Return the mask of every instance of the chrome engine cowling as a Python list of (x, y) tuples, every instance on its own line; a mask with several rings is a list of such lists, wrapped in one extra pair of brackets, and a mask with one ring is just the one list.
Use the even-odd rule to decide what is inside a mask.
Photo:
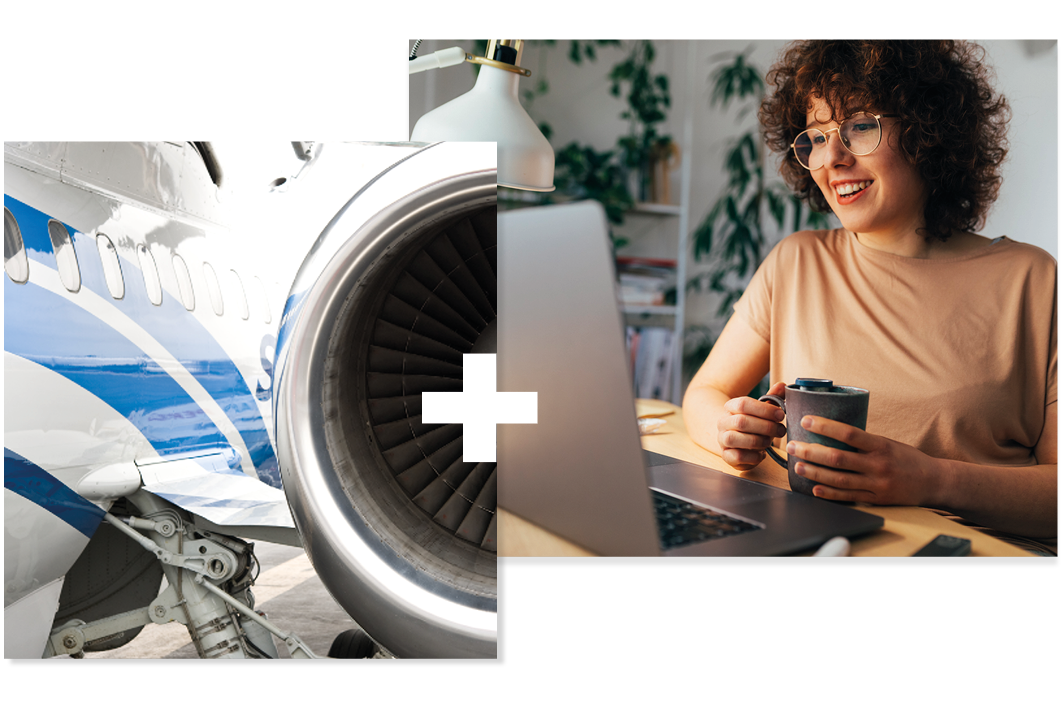
[(494, 144), (440, 144), (421, 149), (377, 175), (344, 205), (321, 234), (295, 278), (281, 324), (274, 373), (274, 416), (282, 481), (306, 551), (331, 595), (374, 639), (399, 657), (495, 657), (497, 638), (497, 591), (495, 531), (495, 465), (462, 462), (462, 425), (423, 425), (420, 420), (421, 392), (462, 389), (462, 353), (495, 352), (496, 265), (496, 177)]

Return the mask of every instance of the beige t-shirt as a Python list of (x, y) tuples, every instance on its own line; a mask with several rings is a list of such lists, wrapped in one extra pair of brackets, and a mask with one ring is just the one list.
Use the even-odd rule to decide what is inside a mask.
[(824, 378), (871, 391), (867, 431), (911, 445), (931, 456), (989, 465), (1035, 465), (1033, 449), (1042, 433), (1046, 407), (1057, 400), (1056, 261), (1037, 247), (1001, 238), (974, 253), (947, 259), (914, 259), (881, 252), (862, 245), (852, 233), (839, 229), (830, 231), (800, 232), (784, 238), (769, 254), (734, 309), (770, 346), (770, 380), (791, 383), (798, 377)]

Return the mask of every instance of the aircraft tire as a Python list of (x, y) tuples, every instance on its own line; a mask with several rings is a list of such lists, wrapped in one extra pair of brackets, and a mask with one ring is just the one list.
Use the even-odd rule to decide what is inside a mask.
[(327, 656), (334, 659), (358, 659), (371, 658), (378, 652), (378, 646), (363, 630), (357, 629), (343, 631), (334, 639)]

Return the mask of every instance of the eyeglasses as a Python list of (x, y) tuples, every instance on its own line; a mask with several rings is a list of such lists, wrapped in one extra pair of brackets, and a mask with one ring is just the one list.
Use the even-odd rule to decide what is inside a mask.
[(880, 117), (898, 117), (894, 114), (876, 115), (865, 113), (860, 113), (846, 119), (836, 128), (825, 131), (815, 128), (808, 129), (800, 133), (791, 146), (799, 163), (808, 170), (814, 171), (824, 166), (828, 152), (828, 135), (832, 132), (838, 132), (841, 143), (851, 153), (857, 156), (867, 155), (875, 151), (881, 142), (882, 132)]

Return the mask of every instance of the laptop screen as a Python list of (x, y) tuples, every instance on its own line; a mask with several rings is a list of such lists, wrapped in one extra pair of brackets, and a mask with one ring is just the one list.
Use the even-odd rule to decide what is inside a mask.
[(622, 318), (617, 302), (614, 266), (605, 215), (597, 202), (584, 202), (499, 213), (499, 242), (498, 391), (534, 391), (539, 394), (538, 425), (498, 425), (499, 506), (600, 554), (643, 555), (660, 553), (638, 433)]

